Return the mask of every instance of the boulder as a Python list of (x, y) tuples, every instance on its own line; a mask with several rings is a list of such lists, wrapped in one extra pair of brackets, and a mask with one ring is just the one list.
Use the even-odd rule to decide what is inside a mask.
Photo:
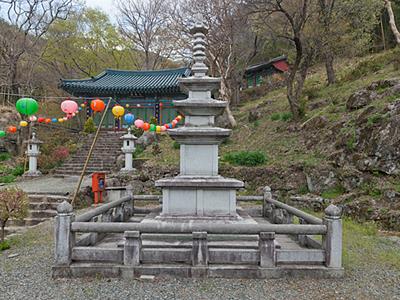
[(324, 116), (316, 116), (306, 121), (301, 127), (303, 129), (309, 130), (318, 129), (325, 127), (328, 123), (328, 119)]
[(250, 110), (249, 112), (248, 121), (250, 122), (254, 122), (261, 118), (261, 114), (262, 115), (260, 110), (258, 106), (257, 107)]
[(154, 132), (146, 131), (148, 132), (144, 132), (137, 140), (135, 144), (140, 145), (144, 148), (145, 148), (150, 145), (159, 140), (156, 133)]
[(374, 90), (363, 89), (356, 92), (350, 96), (346, 103), (346, 108), (351, 111), (352, 110), (356, 110), (366, 106), (372, 102), (374, 100), (378, 98), (378, 95)]
[[(11, 107), (0, 106), (0, 126), (1, 130), (5, 130), (9, 126), (17, 126), (21, 119), (20, 115)], [(0, 138), (0, 148), (14, 155), (18, 153), (18, 149), (20, 141), (18, 140), (19, 133), (13, 134), (7, 134), (6, 138)]]

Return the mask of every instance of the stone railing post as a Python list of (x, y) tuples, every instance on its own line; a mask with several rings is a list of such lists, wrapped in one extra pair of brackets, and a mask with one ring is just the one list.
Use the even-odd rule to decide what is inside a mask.
[(273, 232), (260, 232), (259, 237), (259, 241), (260, 263), (260, 267), (265, 268), (270, 268), (275, 267), (276, 263), (275, 252), (275, 242), (274, 244), (275, 237), (275, 233)]
[(325, 250), (326, 256), (326, 266), (330, 268), (342, 268), (342, 230), (341, 209), (337, 206), (330, 204), (325, 210), (325, 215), (323, 219), (323, 223), (327, 226), (327, 233), (323, 240), (323, 246)]
[[(297, 235), (297, 240), (298, 238), (299, 245), (305, 247), (307, 244), (306, 235), (302, 234), (298, 234), (300, 235)], [(302, 224), (307, 224), (307, 223), (303, 218), (299, 218), (299, 224), (304, 225)]]
[(193, 232), (192, 235), (193, 240), (192, 255), (192, 265), (196, 267), (204, 267), (208, 265), (208, 249), (207, 232)]
[(139, 231), (125, 231), (124, 235), (125, 239), (124, 250), (124, 265), (127, 266), (136, 266), (140, 265), (141, 242), (141, 238), (140, 233)]
[[(133, 199), (131, 200), (126, 202), (125, 205), (126, 203), (125, 210), (126, 208), (127, 219), (129, 219), (132, 215), (133, 217), (134, 211), (134, 201)], [(127, 185), (126, 188), (126, 196), (133, 196), (133, 189), (132, 185)]]
[(272, 209), (271, 205), (267, 200), (273, 199), (272, 198), (272, 194), (271, 189), (269, 186), (265, 186), (263, 190), (263, 199), (262, 216), (265, 218), (269, 218), (271, 217)]
[(58, 205), (57, 210), (58, 214), (55, 218), (55, 264), (59, 266), (63, 265), (66, 266), (70, 265), (72, 258), (72, 250), (75, 243), (75, 234), (71, 230), (71, 223), (75, 220), (75, 216), (73, 212), (73, 208), (71, 204), (65, 201)]

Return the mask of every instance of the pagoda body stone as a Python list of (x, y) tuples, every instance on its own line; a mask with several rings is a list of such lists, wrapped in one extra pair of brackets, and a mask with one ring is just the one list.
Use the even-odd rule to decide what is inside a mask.
[(232, 130), (216, 127), (215, 120), (218, 115), (222, 114), (228, 104), (224, 101), (220, 101), (212, 98), (212, 92), (219, 88), (221, 79), (207, 76), (208, 67), (204, 63), (205, 57), (205, 36), (207, 29), (201, 20), (197, 20), (191, 30), (194, 39), (192, 76), (179, 79), (181, 87), (188, 95), (187, 99), (174, 102), (174, 106), (185, 115), (185, 126), (168, 130), (168, 134), (180, 144), (180, 173), (177, 177), (158, 180), (155, 185), (162, 188), (163, 194), (163, 201), (162, 216), (188, 216), (205, 217), (210, 216), (237, 217), (236, 208), (236, 191), (244, 186), (243, 182), (235, 179), (225, 178), (218, 174), (218, 146), (222, 141), (230, 136)]

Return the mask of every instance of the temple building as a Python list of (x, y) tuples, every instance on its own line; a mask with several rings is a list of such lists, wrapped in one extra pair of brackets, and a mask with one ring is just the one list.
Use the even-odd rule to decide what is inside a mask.
[[(138, 118), (148, 121), (154, 116), (160, 124), (169, 122), (176, 117), (177, 112), (173, 105), (173, 100), (181, 100), (188, 97), (180, 89), (178, 79), (190, 76), (190, 68), (182, 68), (148, 71), (128, 71), (107, 69), (98, 75), (87, 79), (62, 79), (59, 87), (74, 97), (81, 97), (83, 102), (89, 99), (97, 98), (104, 99), (111, 98), (117, 103), (123, 106), (128, 111), (133, 114)], [(110, 109), (104, 121), (103, 127), (110, 128), (114, 128), (116, 125), (121, 128), (123, 124), (116, 123)], [(95, 114), (94, 117), (96, 124), (100, 118), (100, 114)], [(88, 117), (93, 114), (88, 106)]]

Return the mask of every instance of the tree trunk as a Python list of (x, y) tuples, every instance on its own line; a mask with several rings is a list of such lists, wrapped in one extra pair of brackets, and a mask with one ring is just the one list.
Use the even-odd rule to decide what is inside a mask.
[(224, 101), (228, 102), (228, 104), (225, 110), (226, 115), (229, 123), (229, 127), (232, 128), (236, 127), (237, 125), (237, 123), (230, 109), (231, 99), (230, 91), (228, 86), (227, 79), (222, 77), (220, 91), (221, 97)]
[(389, 24), (390, 26), (396, 41), (396, 45), (400, 45), (400, 33), (396, 26), (394, 13), (392, 8), (391, 1), (389, 0), (385, 0), (385, 6), (387, 10), (389, 17)]
[(330, 51), (327, 51), (325, 54), (325, 65), (327, 76), (328, 85), (330, 85), (336, 83), (336, 77), (334, 67), (334, 57)]
[(4, 242), (5, 234), (5, 222), (1, 222), (1, 226), (0, 239), (0, 243)]

